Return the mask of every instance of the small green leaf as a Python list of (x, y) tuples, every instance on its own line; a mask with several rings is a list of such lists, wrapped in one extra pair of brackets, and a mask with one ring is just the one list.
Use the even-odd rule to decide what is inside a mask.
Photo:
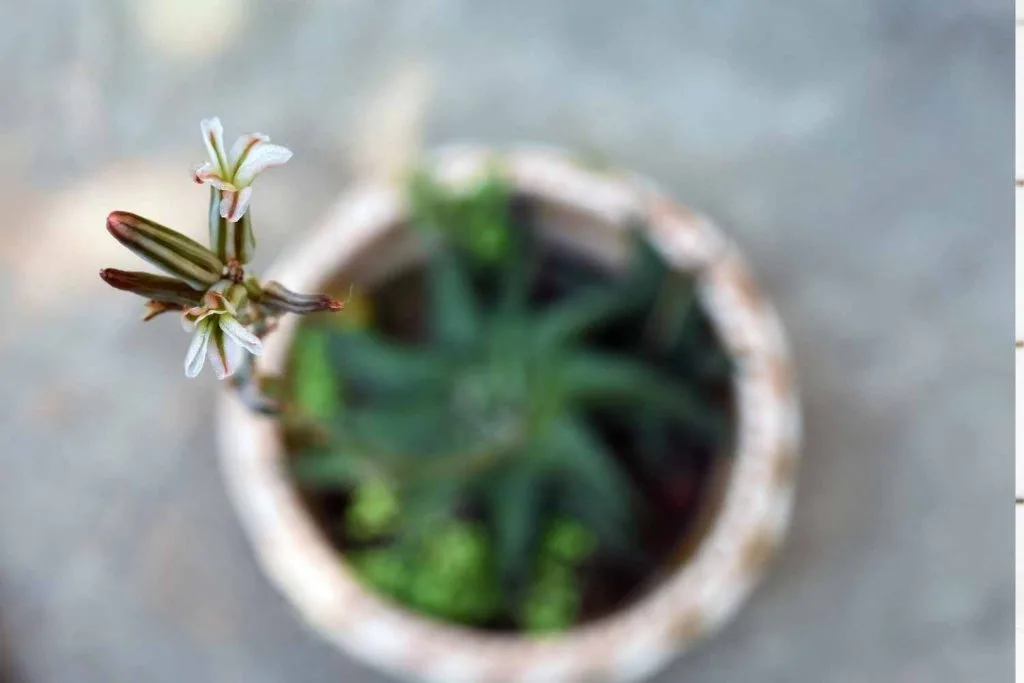
[(332, 419), (341, 409), (341, 397), (340, 388), (337, 384), (327, 351), (328, 337), (324, 330), (305, 328), (300, 329), (295, 339), (292, 358), (292, 397), (297, 408), (315, 419), (324, 420)]
[(524, 630), (537, 635), (550, 634), (568, 629), (577, 621), (580, 604), (579, 588), (573, 573), (563, 566), (555, 564), (540, 570), (520, 608), (519, 620)]
[(346, 519), (346, 526), (353, 538), (365, 540), (383, 535), (391, 529), (399, 513), (398, 501), (392, 488), (380, 479), (372, 479), (363, 483), (355, 489), (353, 499), (347, 510)]
[(406, 592), (410, 572), (410, 568), (405, 558), (393, 548), (373, 548), (366, 550), (351, 552), (347, 556), (350, 563), (363, 578), (371, 585), (386, 594), (399, 598)]
[(544, 549), (562, 562), (573, 563), (578, 562), (594, 551), (596, 544), (596, 540), (592, 532), (576, 520), (561, 518), (553, 521), (545, 534)]
[(457, 476), (448, 479), (404, 485), (399, 494), (401, 504), (399, 516), (396, 525), (396, 544), (410, 552), (414, 549), (418, 549), (431, 532), (447, 521), (464, 498), (466, 482)]
[(470, 577), (478, 575), (484, 570), (488, 552), (488, 540), (483, 530), (473, 523), (457, 520), (453, 520), (435, 531), (429, 541), (429, 561), (447, 575), (454, 577)]

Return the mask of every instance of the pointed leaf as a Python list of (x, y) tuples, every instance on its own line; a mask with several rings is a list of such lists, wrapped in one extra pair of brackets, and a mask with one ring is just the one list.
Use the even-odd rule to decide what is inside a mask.
[(715, 439), (722, 438), (726, 426), (718, 413), (712, 410), (687, 386), (667, 379), (657, 370), (629, 358), (594, 352), (578, 352), (564, 361), (558, 368), (568, 400), (595, 406), (614, 408), (637, 407), (675, 418), (701, 434)]
[(568, 416), (558, 420), (539, 443), (537, 453), (559, 480), (559, 502), (564, 511), (583, 522), (608, 545), (618, 550), (627, 551), (633, 547), (634, 519), (632, 506), (634, 499), (631, 482), (626, 473), (621, 469), (608, 449), (580, 417)]
[(316, 419), (325, 420), (332, 418), (342, 409), (341, 393), (328, 357), (328, 336), (323, 330), (301, 328), (294, 342), (292, 361), (292, 398), (298, 409)]
[(511, 202), (508, 210), (510, 214), (508, 218), (509, 248), (500, 273), (500, 287), (498, 303), (500, 310), (499, 315), (504, 318), (519, 319), (525, 312), (529, 297), (531, 283), (536, 276), (536, 272), (540, 264), (539, 251), (534, 232), (531, 228), (531, 206), (524, 200)]
[(616, 462), (613, 455), (582, 418), (575, 416), (566, 416), (558, 419), (544, 438), (545, 450), (545, 462), (567, 472), (571, 472), (578, 481), (590, 489), (603, 506), (618, 510), (623, 516), (627, 515), (633, 495), (629, 478)]
[(696, 307), (696, 294), (692, 280), (671, 272), (663, 281), (659, 288), (644, 325), (643, 338), (644, 346), (663, 354), (670, 351), (680, 343)]
[(368, 407), (351, 408), (337, 416), (338, 437), (341, 441), (358, 447), (383, 461), (410, 460), (422, 461), (433, 455), (450, 453), (458, 448), (458, 444), (452, 442), (458, 437), (453, 431), (446, 429), (448, 422), (445, 406), (436, 400), (428, 400), (421, 403), (412, 401), (389, 405), (375, 405)]
[(657, 294), (670, 270), (664, 259), (651, 243), (642, 229), (635, 228), (630, 231), (632, 262), (626, 274), (615, 279), (613, 283), (581, 288), (576, 294), (554, 305), (544, 312), (538, 324), (537, 337), (541, 344), (555, 345), (574, 340), (587, 332), (622, 316), (647, 310), (652, 306)]
[(433, 338), (438, 344), (453, 346), (468, 346), (479, 336), (480, 330), (479, 314), (472, 286), (454, 252), (447, 249), (441, 249), (432, 257), (429, 268), (429, 284), (431, 304), (431, 326)]
[(540, 525), (543, 519), (541, 507), (543, 490), (543, 478), (539, 472), (521, 463), (517, 463), (500, 469), (491, 475), (485, 503), (488, 511), (488, 518), (494, 545), (497, 565), (507, 591), (515, 594), (525, 587), (540, 535)]
[(328, 343), (331, 365), (337, 373), (348, 381), (363, 383), (374, 391), (408, 391), (411, 387), (443, 383), (448, 375), (448, 365), (441, 356), (419, 349), (387, 341), (371, 331), (354, 330), (350, 331), (332, 331)]

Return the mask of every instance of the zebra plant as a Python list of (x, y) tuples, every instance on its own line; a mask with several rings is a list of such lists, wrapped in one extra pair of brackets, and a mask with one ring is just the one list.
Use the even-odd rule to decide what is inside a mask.
[[(294, 473), (308, 489), (354, 491), (347, 522), (348, 539), (370, 547), (350, 554), (377, 587), (426, 611), (458, 620), (481, 624), (502, 608), (526, 628), (549, 630), (571, 625), (579, 605), (572, 579), (575, 564), (597, 546), (628, 556), (636, 552), (637, 514), (642, 514), (644, 501), (590, 418), (594, 411), (610, 411), (666, 429), (677, 424), (708, 443), (721, 443), (727, 419), (693, 384), (658, 370), (633, 355), (598, 349), (589, 338), (608, 323), (639, 315), (646, 321), (648, 343), (672, 345), (697, 321), (691, 306), (655, 305), (656, 301), (691, 300), (690, 282), (676, 278), (639, 230), (633, 232), (634, 264), (627, 276), (584, 287), (544, 308), (530, 302), (541, 250), (528, 229), (511, 225), (508, 190), (498, 177), (489, 179), (469, 195), (451, 194), (421, 174), (410, 185), (414, 221), (434, 247), (425, 266), (426, 341), (402, 343), (369, 328), (313, 328), (301, 335), (294, 359), (294, 389), (299, 405), (330, 427), (330, 438), (302, 448), (294, 463)], [(465, 571), (431, 572), (431, 546), (450, 536), (446, 558), (466, 556)], [(424, 572), (435, 578), (420, 592)], [(461, 608), (467, 590), (478, 597)]]

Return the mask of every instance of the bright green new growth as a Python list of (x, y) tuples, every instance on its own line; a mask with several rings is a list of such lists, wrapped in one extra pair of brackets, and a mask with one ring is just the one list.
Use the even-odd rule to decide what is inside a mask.
[[(433, 251), (425, 267), (426, 342), (415, 345), (392, 340), (373, 330), (304, 330), (299, 335), (293, 369), (293, 397), (299, 407), (332, 426), (330, 444), (297, 454), (294, 475), (310, 489), (340, 489), (352, 492), (345, 525), (348, 540), (370, 545), (347, 554), (364, 580), (395, 599), (433, 615), (468, 624), (488, 624), (505, 613), (526, 631), (541, 633), (563, 630), (577, 621), (581, 600), (577, 574), (580, 564), (595, 553), (635, 555), (637, 519), (644, 502), (591, 420), (594, 411), (609, 411), (629, 419), (654, 445), (668, 443), (668, 427), (679, 424), (707, 443), (720, 444), (727, 426), (723, 415), (703, 398), (697, 381), (684, 381), (639, 359), (644, 355), (671, 357), (692, 333), (692, 287), (672, 272), (638, 231), (633, 231), (634, 264), (624, 277), (577, 288), (572, 295), (540, 308), (531, 301), (531, 288), (538, 275), (540, 247), (529, 230), (512, 224), (508, 186), (495, 176), (470, 194), (450, 194), (421, 174), (410, 183), (414, 223), (433, 240)], [(612, 353), (590, 344), (588, 335), (611, 322), (638, 319), (636, 353)], [(698, 378), (703, 370), (681, 367), (679, 375)]]

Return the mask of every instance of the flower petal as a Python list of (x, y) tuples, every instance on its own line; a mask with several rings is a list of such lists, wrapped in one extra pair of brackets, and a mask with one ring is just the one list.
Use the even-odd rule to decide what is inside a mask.
[(181, 306), (160, 301), (152, 300), (145, 303), (145, 313), (142, 319), (143, 322), (147, 322), (160, 315), (167, 312), (181, 310)]
[(236, 169), (232, 179), (236, 187), (245, 187), (251, 184), (257, 174), (270, 167), (286, 163), (292, 156), (292, 152), (283, 146), (262, 142), (252, 147)]
[(219, 174), (222, 179), (228, 179), (228, 167), (224, 149), (223, 138), (223, 128), (219, 116), (201, 120), (201, 128), (209, 156), (210, 160), (215, 167), (219, 169)]
[(233, 223), (238, 221), (245, 213), (248, 208), (252, 192), (252, 187), (244, 187), (236, 191), (223, 191), (220, 207), (221, 216), (228, 221)]
[(270, 138), (260, 133), (250, 133), (239, 136), (233, 145), (228, 158), (232, 178), (253, 147), (261, 143), (266, 143), (270, 142)]
[(186, 355), (185, 362), (185, 373), (187, 377), (192, 378), (196, 377), (202, 369), (207, 354), (210, 337), (214, 327), (210, 322), (197, 327)]
[(219, 324), (222, 331), (236, 343), (250, 353), (257, 356), (261, 355), (262, 351), (262, 345), (260, 339), (243, 325), (237, 321), (234, 317), (224, 315), (219, 318)]
[(193, 171), (193, 180), (198, 184), (208, 183), (219, 189), (223, 187), (225, 183), (220, 177), (220, 171), (215, 164), (208, 161), (196, 167)]
[(237, 313), (233, 304), (229, 301), (220, 288), (223, 286), (223, 282), (219, 282), (212, 288), (203, 294), (203, 306), (213, 311), (221, 313), (225, 312), (233, 316)]
[(211, 313), (206, 308), (201, 306), (197, 306), (183, 310), (182, 317), (182, 325), (185, 330), (189, 332), (194, 332), (198, 324)]
[(207, 354), (213, 366), (218, 379), (222, 380), (234, 374), (244, 358), (245, 350), (235, 342), (232, 338), (228, 336), (218, 327), (213, 330), (211, 335), (212, 343), (208, 346)]

